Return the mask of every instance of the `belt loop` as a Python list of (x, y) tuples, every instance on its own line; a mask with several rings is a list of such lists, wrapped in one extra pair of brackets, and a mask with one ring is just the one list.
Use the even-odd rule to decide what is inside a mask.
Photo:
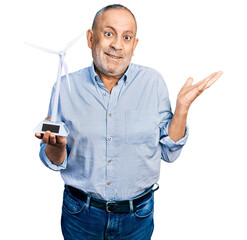
[(131, 215), (134, 211), (133, 202), (133, 200), (129, 200), (130, 213)]
[(88, 195), (87, 197), (87, 201), (85, 207), (85, 209), (88, 213), (89, 211), (89, 209), (91, 196)]
[(154, 192), (158, 190), (159, 189), (159, 185), (160, 184), (156, 183), (152, 186), (154, 187), (155, 184), (156, 186), (156, 188), (154, 189), (152, 188), (153, 193)]

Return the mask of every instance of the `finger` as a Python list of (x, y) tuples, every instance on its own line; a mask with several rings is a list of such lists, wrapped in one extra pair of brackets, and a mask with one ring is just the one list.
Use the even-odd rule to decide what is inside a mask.
[[(214, 72), (216, 73), (213, 73), (207, 77), (196, 84), (194, 86), (200, 95), (207, 87), (208, 83), (214, 80), (217, 75), (218, 72)], [(217, 80), (216, 78), (215, 82)]]
[(217, 74), (211, 79), (210, 79), (205, 87), (205, 89), (209, 88), (210, 86), (216, 82), (223, 73), (224, 72), (221, 71), (217, 72)]
[(191, 77), (189, 77), (185, 83), (183, 87), (184, 88), (190, 87), (192, 84), (194, 79)]
[(57, 136), (57, 142), (62, 143), (66, 140), (66, 138), (62, 136)]
[(67, 142), (67, 141), (66, 137), (58, 136), (57, 137), (57, 143), (62, 146), (66, 146)]
[(223, 73), (222, 71), (218, 71), (220, 72), (216, 72), (210, 75), (206, 78), (202, 80), (202, 81), (195, 85), (194, 86), (196, 89), (198, 97), (203, 91), (211, 86)]
[(194, 87), (196, 87), (202, 84), (203, 85), (206, 83), (213, 77), (218, 73), (216, 72), (213, 73), (207, 77), (203, 79), (194, 85)]
[(52, 118), (48, 116), (44, 119), (50, 121), (51, 119)]
[(193, 90), (195, 95), (197, 96), (201, 95), (203, 91), (204, 91), (206, 86), (208, 83), (208, 81), (217, 73), (214, 73), (210, 75), (206, 78), (197, 83), (198, 84), (193, 85)]
[(39, 139), (42, 139), (42, 134), (40, 133), (35, 133), (35, 137)]
[(54, 134), (50, 134), (49, 141), (50, 144), (56, 144), (56, 136)]
[(50, 131), (46, 131), (44, 134), (43, 138), (42, 139), (43, 143), (48, 144), (49, 142), (51, 132)]
[(217, 75), (217, 72), (215, 72), (211, 74), (203, 80), (208, 81), (216, 75)]
[(201, 92), (203, 92), (206, 85), (207, 85), (207, 81), (202, 81), (199, 85), (195, 86), (194, 84), (193, 92), (194, 90), (194, 95), (197, 97), (203, 93)]

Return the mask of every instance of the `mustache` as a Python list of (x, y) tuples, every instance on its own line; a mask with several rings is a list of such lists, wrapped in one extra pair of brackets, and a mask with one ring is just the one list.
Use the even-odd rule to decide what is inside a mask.
[(123, 58), (125, 56), (119, 51), (114, 50), (110, 49), (108, 49), (104, 51), (104, 53), (109, 54), (114, 56)]

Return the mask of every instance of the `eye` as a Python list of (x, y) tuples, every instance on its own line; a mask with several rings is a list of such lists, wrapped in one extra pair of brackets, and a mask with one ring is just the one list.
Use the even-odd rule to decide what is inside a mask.
[(111, 32), (105, 32), (105, 36), (110, 37), (113, 35)]
[(124, 39), (129, 41), (130, 39), (131, 41), (131, 36), (126, 35), (125, 34)]

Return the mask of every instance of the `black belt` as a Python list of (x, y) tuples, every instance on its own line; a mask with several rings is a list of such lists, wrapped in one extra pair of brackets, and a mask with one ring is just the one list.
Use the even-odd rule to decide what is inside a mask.
[[(108, 202), (90, 197), (90, 205), (97, 208), (104, 210), (110, 213), (129, 213), (130, 211), (130, 202), (129, 200), (125, 201), (110, 201)], [(85, 202), (87, 202), (88, 195), (82, 191), (75, 188), (67, 185), (68, 188), (71, 194), (77, 198)], [(138, 198), (132, 200), (133, 202), (133, 210), (135, 213), (137, 205), (147, 198), (152, 195), (152, 188), (151, 190), (142, 196)]]

